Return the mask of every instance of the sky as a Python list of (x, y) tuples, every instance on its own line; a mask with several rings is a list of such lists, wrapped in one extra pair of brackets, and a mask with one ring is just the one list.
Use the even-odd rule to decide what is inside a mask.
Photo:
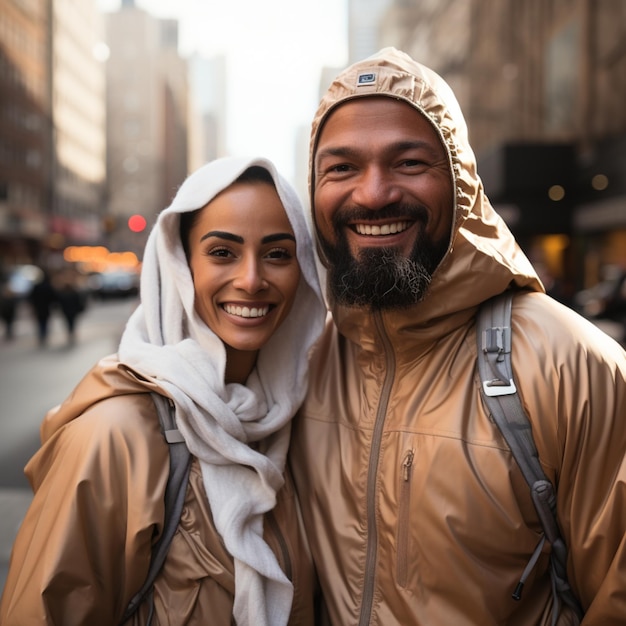
[[(294, 175), (294, 147), (297, 129), (303, 125), (308, 127), (318, 104), (320, 73), (323, 66), (342, 67), (347, 64), (347, 0), (164, 0), (136, 0), (136, 5), (156, 16), (179, 19), (179, 48), (183, 57), (198, 53), (209, 58), (221, 54), (226, 56), (228, 85), (227, 98), (228, 113), (227, 148), (233, 154), (268, 156), (283, 174), (292, 180)], [(119, 10), (121, 0), (97, 0), (98, 7), (104, 12)]]

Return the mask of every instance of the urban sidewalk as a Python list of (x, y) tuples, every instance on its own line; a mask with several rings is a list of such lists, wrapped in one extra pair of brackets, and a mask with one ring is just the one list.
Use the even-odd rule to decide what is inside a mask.
[[(3, 591), (6, 579), (11, 551), (17, 532), (32, 498), (32, 493), (30, 489), (7, 488), (0, 488), (0, 595)], [(24, 345), (28, 342), (34, 342), (35, 330), (34, 322), (27, 313), (25, 305), (18, 308), (18, 314), (14, 326), (14, 338), (11, 343), (2, 345), (2, 349), (6, 350), (10, 347)], [(0, 330), (4, 332), (3, 326)], [(0, 339), (0, 343), (4, 340)]]
[(0, 593), (4, 588), (7, 574), (10, 555), (13, 543), (17, 532), (32, 498), (32, 494), (30, 490), (22, 489), (0, 489), (0, 511), (2, 511), (2, 515), (0, 515)]

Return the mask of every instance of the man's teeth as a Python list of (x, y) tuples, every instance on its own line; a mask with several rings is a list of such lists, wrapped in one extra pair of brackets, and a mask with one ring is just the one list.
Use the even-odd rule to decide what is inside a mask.
[(227, 304), (224, 307), (225, 311), (230, 314), (246, 318), (256, 318), (266, 316), (269, 310), (269, 306), (259, 307), (236, 306)]
[(360, 224), (362, 223), (355, 224), (356, 233), (363, 235), (380, 236), (398, 233), (406, 230), (408, 226), (407, 222), (399, 222), (390, 224), (380, 225)]

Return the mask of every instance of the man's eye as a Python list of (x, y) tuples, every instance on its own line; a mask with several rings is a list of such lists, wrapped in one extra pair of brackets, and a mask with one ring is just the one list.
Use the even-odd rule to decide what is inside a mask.
[(340, 173), (349, 171), (350, 170), (350, 166), (346, 164), (337, 164), (339, 165), (335, 165), (330, 168), (329, 167), (329, 171), (336, 172)]
[(316, 178), (320, 179), (326, 176), (330, 176), (347, 172), (351, 169), (349, 165), (345, 163), (325, 163), (320, 166), (316, 172)]
[(403, 163), (404, 166), (409, 167), (414, 167), (425, 166), (426, 164), (425, 162), (419, 159), (406, 159)]

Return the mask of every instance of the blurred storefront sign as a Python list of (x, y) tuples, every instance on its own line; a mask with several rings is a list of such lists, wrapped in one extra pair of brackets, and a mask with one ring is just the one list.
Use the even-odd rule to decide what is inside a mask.
[(576, 197), (576, 156), (573, 144), (504, 144), (478, 158), (478, 169), (488, 197), (495, 206), (499, 207), (503, 218), (518, 236), (543, 233), (570, 232), (572, 212)]
[(574, 211), (573, 220), (574, 230), (581, 232), (590, 232), (618, 228), (626, 228), (626, 194), (619, 196), (611, 197), (595, 202), (587, 203), (580, 206)]
[(50, 228), (52, 232), (65, 236), (68, 241), (87, 243), (97, 243), (101, 234), (99, 219), (93, 219), (89, 216), (82, 218), (68, 218), (61, 216), (52, 216), (50, 219)]
[(18, 214), (5, 208), (0, 208), (0, 235), (9, 235), (13, 237), (17, 237), (21, 236), (26, 238), (41, 239), (48, 231), (47, 221), (43, 215), (34, 212)]
[(574, 228), (579, 232), (595, 232), (603, 230), (626, 229), (626, 135), (622, 134), (608, 137), (594, 144), (585, 156), (581, 169), (581, 198), (573, 216)]

